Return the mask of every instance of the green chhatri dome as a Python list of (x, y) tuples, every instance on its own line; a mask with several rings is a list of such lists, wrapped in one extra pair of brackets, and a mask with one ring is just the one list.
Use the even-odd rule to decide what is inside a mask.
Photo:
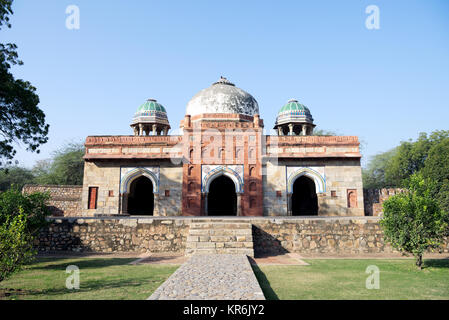
[(166, 109), (159, 103), (154, 99), (149, 99), (139, 107), (134, 115), (133, 120), (133, 124), (140, 123), (156, 123), (162, 124), (169, 125)]
[(313, 124), (313, 118), (309, 109), (304, 105), (300, 103), (295, 99), (291, 99), (281, 108), (277, 115), (276, 122), (276, 126), (288, 123), (306, 123)]
[(166, 111), (164, 107), (154, 99), (149, 99), (138, 108), (136, 113), (142, 113), (150, 111), (157, 111), (166, 113)]
[(280, 109), (279, 114), (282, 113), (290, 111), (299, 111), (306, 112), (310, 113), (310, 111), (307, 107), (302, 104), (300, 104), (297, 100), (291, 99), (293, 100), (290, 100)]

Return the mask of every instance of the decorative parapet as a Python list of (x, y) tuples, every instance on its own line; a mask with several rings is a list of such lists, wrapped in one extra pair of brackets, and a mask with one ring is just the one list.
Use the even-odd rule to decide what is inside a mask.
[(178, 157), (182, 157), (182, 151), (179, 145), (182, 141), (183, 136), (90, 136), (86, 138), (85, 147), (86, 149), (84, 159), (88, 160), (101, 159), (134, 159), (138, 158), (149, 159), (157, 159)]
[[(85, 143), (86, 151), (84, 159), (88, 160), (103, 159), (159, 159), (182, 158), (187, 149), (183, 151), (185, 141), (183, 141), (184, 136), (88, 136)], [(262, 156), (282, 158), (360, 158), (359, 145), (358, 137), (354, 136), (265, 136), (266, 142), (266, 149), (259, 152)], [(215, 128), (215, 125), (220, 125), (224, 128), (234, 129), (235, 125), (253, 125), (253, 123), (235, 122), (224, 123), (210, 122), (208, 128)], [(200, 123), (206, 125), (205, 121)]]
[(359, 145), (358, 136), (266, 136), (266, 155), (269, 157), (296, 158), (302, 158), (333, 157), (338, 158), (342, 157), (349, 158), (360, 158)]

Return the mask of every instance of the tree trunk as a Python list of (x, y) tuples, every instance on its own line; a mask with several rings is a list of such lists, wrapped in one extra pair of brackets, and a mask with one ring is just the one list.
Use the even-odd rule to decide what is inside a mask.
[(422, 255), (421, 253), (417, 255), (416, 258), (416, 265), (418, 266), (419, 270), (422, 270)]

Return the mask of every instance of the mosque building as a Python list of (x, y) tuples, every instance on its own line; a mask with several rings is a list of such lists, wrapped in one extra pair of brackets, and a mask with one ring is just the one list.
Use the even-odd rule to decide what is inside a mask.
[(276, 119), (273, 136), (265, 134), (264, 123), (260, 116), (258, 103), (254, 97), (223, 77), (209, 87), (200, 91), (188, 102), (185, 115), (180, 124), (181, 135), (169, 135), (170, 125), (166, 108), (155, 99), (149, 99), (138, 108), (131, 122), (132, 135), (118, 136), (87, 136), (85, 144), (85, 161), (82, 197), (82, 216), (94, 216), (129, 215), (134, 216), (313, 216), (364, 216), (363, 189), (358, 136), (324, 136), (314, 135), (315, 122), (308, 107), (293, 99), (280, 106)]

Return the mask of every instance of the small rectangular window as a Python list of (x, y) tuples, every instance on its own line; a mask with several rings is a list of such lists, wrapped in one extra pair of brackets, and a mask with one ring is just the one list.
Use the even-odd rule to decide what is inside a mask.
[(114, 196), (113, 191), (114, 190), (109, 190), (108, 195), (109, 197), (113, 197)]
[(170, 190), (165, 190), (165, 197), (169, 197), (170, 195)]
[(332, 190), (334, 191), (331, 191), (331, 197), (337, 197), (336, 191)]
[(89, 194), (88, 205), (88, 209), (96, 209), (97, 207), (97, 201), (98, 191), (98, 187), (89, 187)]

